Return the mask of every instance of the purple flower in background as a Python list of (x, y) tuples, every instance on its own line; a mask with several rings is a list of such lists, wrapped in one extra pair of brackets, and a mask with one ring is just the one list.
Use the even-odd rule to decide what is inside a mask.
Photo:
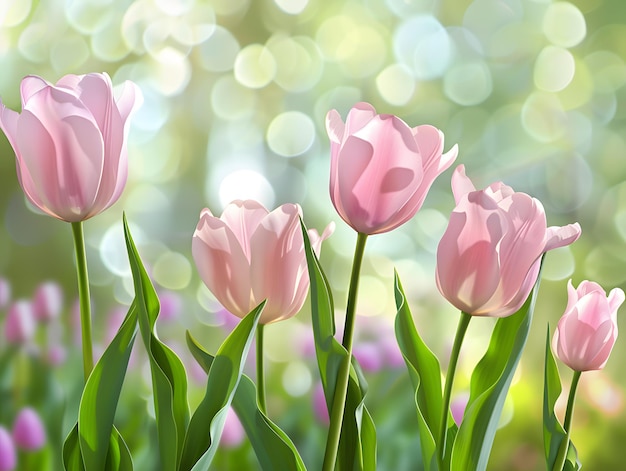
[(35, 332), (36, 326), (32, 305), (29, 301), (23, 300), (18, 300), (12, 304), (9, 308), (4, 327), (4, 332), (6, 340), (11, 344), (22, 344), (31, 340)]
[(241, 423), (235, 412), (229, 407), (220, 441), (220, 445), (229, 448), (234, 448), (239, 446), (243, 441), (245, 436), (245, 432)]
[(63, 308), (63, 291), (60, 285), (53, 281), (48, 281), (39, 285), (34, 295), (33, 302), (33, 312), (37, 320), (45, 322), (58, 318)]
[(21, 409), (16, 418), (13, 427), (13, 438), (16, 445), (22, 449), (32, 451), (42, 448), (46, 442), (46, 434), (44, 425), (38, 413), (33, 409), (29, 407)]
[(9, 432), (4, 427), (0, 426), (0, 471), (12, 471), (16, 468), (17, 462), (17, 455), (14, 442)]
[(450, 410), (454, 420), (459, 427), (464, 417), (465, 410), (467, 406), (469, 398), (469, 392), (465, 391), (457, 394), (452, 400), (450, 406)]

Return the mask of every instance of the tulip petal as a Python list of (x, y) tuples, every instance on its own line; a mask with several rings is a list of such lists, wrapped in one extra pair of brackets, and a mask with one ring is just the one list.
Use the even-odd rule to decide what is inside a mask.
[(38, 76), (26, 76), (21, 82), (20, 87), (20, 91), (22, 103), (22, 109), (26, 108), (28, 101), (36, 94), (43, 89), (52, 85)]
[(576, 223), (561, 227), (556, 226), (548, 227), (546, 233), (546, 242), (544, 252), (560, 247), (568, 245), (576, 241), (580, 236), (582, 231), (580, 225), (577, 223)]
[(615, 315), (617, 314), (617, 311), (621, 305), (625, 300), (625, 294), (623, 290), (619, 288), (615, 288), (610, 291), (608, 297), (608, 302), (610, 311)]
[(296, 289), (304, 283), (308, 290), (308, 279), (300, 221), (301, 210), (299, 206), (294, 204), (285, 204), (271, 212), (261, 222), (254, 233), (250, 242), (252, 258), (250, 266), (252, 285), (255, 298), (259, 301), (267, 298), (267, 303), (261, 316), (260, 322), (264, 324), (281, 320), (292, 316), (300, 310), (305, 300), (306, 290)]
[(203, 210), (192, 240), (192, 255), (201, 277), (205, 284), (223, 306), (233, 314), (242, 318), (254, 307), (251, 298), (250, 267), (248, 259), (236, 236), (224, 221), (212, 216), (209, 210)]
[(471, 194), (482, 201), (487, 208), (491, 207), (491, 211), (481, 210), (480, 201), (475, 205), (465, 199), (465, 207), (459, 207), (452, 213), (448, 227), (439, 244), (437, 251), (437, 264), (436, 279), (439, 290), (454, 306), (468, 313), (480, 315), (481, 307), (493, 297), (500, 281), (497, 248), (501, 230), (498, 213), (491, 200), (483, 197), (481, 193)]
[(0, 127), (6, 136), (10, 144), (14, 150), (17, 155), (19, 153), (19, 149), (17, 145), (16, 139), (18, 122), (20, 114), (6, 107), (0, 99)]
[[(224, 210), (220, 219), (228, 226), (238, 241), (248, 261), (251, 261), (250, 242), (251, 238), (263, 219), (269, 214), (268, 210), (258, 202), (251, 200), (242, 201), (236, 200), (227, 205)], [(260, 298), (259, 303), (263, 300)]]
[(325, 120), (326, 130), (332, 145), (333, 144), (341, 144), (343, 141), (345, 130), (345, 125), (338, 112), (333, 109), (328, 112)]
[(373, 106), (365, 102), (359, 102), (352, 107), (347, 116), (345, 126), (344, 142), (347, 135), (353, 134), (364, 127), (367, 124), (376, 116), (376, 112)]
[(469, 193), (476, 191), (476, 189), (471, 180), (466, 175), (465, 170), (465, 166), (461, 164), (462, 165), (457, 166), (453, 173), (451, 183), (453, 193), (455, 201), (455, 204), (459, 204), (464, 196)]

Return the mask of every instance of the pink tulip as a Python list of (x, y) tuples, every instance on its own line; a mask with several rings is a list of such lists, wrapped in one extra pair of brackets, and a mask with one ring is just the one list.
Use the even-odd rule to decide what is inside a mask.
[(29, 342), (34, 336), (36, 328), (36, 323), (32, 305), (29, 301), (23, 300), (18, 300), (10, 306), (5, 320), (4, 331), (5, 337), (8, 343), (17, 345)]
[(26, 76), (21, 83), (22, 114), (6, 108), (0, 101), (0, 125), (16, 154), (17, 175), (24, 192), (31, 203), (49, 215), (68, 222), (83, 221), (107, 209), (119, 198), (127, 180), (127, 161), (126, 138), (129, 126), (128, 117), (141, 101), (140, 91), (133, 83), (126, 81), (119, 95), (115, 97), (108, 74), (93, 74), (79, 76), (69, 75), (62, 77), (55, 86), (36, 76)]
[(431, 125), (423, 125), (412, 128), (395, 115), (377, 115), (375, 110), (369, 103), (358, 103), (349, 111), (345, 124), (336, 110), (331, 110), (326, 116), (326, 129), (330, 139), (331, 153), (330, 193), (335, 208), (343, 220), (358, 232), (370, 235), (389, 231), (403, 224), (413, 217), (422, 205), (429, 189), (437, 176), (447, 169), (457, 157), (458, 149), (456, 145), (448, 152), (442, 155), (444, 137), (441, 131)]
[(581, 234), (580, 226), (576, 223), (561, 227), (546, 227), (546, 218), (543, 206), (538, 200), (524, 193), (516, 192), (501, 182), (495, 183), (477, 192), (461, 164), (455, 171), (452, 178), (452, 188), (457, 205), (450, 218), (449, 224), (439, 244), (437, 254), (436, 283), (443, 296), (457, 308), (471, 315), (497, 317), (505, 317), (516, 312), (524, 303), (537, 279), (541, 256), (544, 252), (573, 243)]
[(622, 289), (615, 288), (607, 295), (603, 288), (594, 282), (582, 281), (576, 290), (569, 279), (568, 286), (568, 302), (564, 314), (560, 319), (552, 341), (552, 348), (560, 360), (574, 370), (579, 371), (598, 370), (604, 367), (614, 346), (618, 334), (617, 317), (617, 310), (626, 298)]
[(59, 317), (63, 307), (63, 291), (61, 287), (57, 282), (49, 281), (41, 284), (36, 290), (33, 301), (33, 309), (36, 319), (42, 322), (50, 321)]
[[(192, 241), (192, 254), (201, 278), (220, 303), (233, 314), (241, 318), (267, 298), (267, 302), (260, 319), (261, 324), (265, 324), (292, 317), (301, 309), (308, 291), (309, 281), (300, 224), (301, 208), (294, 204), (286, 204), (270, 212), (259, 203), (251, 200), (243, 201), (237, 200), (228, 205), (219, 219), (207, 209), (203, 210)], [(314, 249), (319, 252), (322, 241), (332, 233), (334, 227), (330, 224), (320, 237), (315, 229), (308, 232)]]
[(0, 471), (11, 471), (15, 469), (17, 465), (17, 454), (13, 440), (10, 434), (4, 426), (0, 426)]
[(21, 409), (16, 418), (13, 427), (13, 438), (16, 445), (22, 449), (32, 451), (42, 448), (46, 442), (46, 433), (44, 425), (40, 417), (36, 411), (29, 407)]

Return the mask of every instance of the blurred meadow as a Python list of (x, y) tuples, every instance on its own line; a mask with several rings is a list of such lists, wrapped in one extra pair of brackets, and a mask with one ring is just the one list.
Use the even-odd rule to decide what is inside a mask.
[[(338, 319), (343, 318), (355, 233), (336, 215), (328, 194), (329, 146), (324, 125), (325, 113), (335, 107), (343, 117), (354, 102), (369, 101), (381, 113), (397, 114), (410, 125), (433, 124), (445, 133), (445, 151), (458, 142), (460, 162), (479, 189), (500, 180), (543, 201), (550, 226), (579, 222), (584, 234), (574, 245), (548, 253), (530, 338), (504, 410), (489, 470), (544, 470), (542, 434), (543, 359), (547, 325), (554, 327), (565, 308), (567, 279), (597, 281), (606, 289), (626, 286), (626, 3), (618, 0), (95, 0), (0, 0), (0, 95), (5, 106), (20, 111), (19, 85), (23, 76), (36, 73), (51, 82), (68, 73), (108, 72), (115, 85), (129, 79), (140, 85), (145, 103), (132, 120), (129, 144), (129, 180), (121, 200), (103, 214), (86, 222), (87, 252), (94, 308), (95, 340), (101, 347), (112, 337), (134, 295), (122, 230), (122, 212), (126, 213), (135, 241), (162, 298), (163, 312), (157, 324), (161, 338), (181, 356), (190, 374), (192, 404), (201, 399), (204, 377), (185, 348), (184, 334), (187, 329), (207, 348), (214, 352), (237, 320), (223, 310), (201, 282), (191, 258), (191, 239), (202, 207), (217, 213), (232, 199), (255, 198), (271, 209), (283, 203), (300, 203), (307, 226), (321, 229), (331, 220), (337, 223), (336, 233), (323, 245), (322, 264), (333, 287)], [(75, 314), (77, 293), (70, 225), (35, 212), (26, 202), (16, 177), (14, 154), (5, 137), (0, 136), (0, 291), (0, 319), (20, 301), (57, 302), (60, 313), (38, 323), (33, 341), (16, 349), (0, 334), (0, 355), (7, 360), (0, 371), (0, 426), (10, 427), (19, 408), (30, 404), (47, 424), (48, 444), (43, 451), (48, 469), (61, 470), (59, 447), (74, 422), (81, 385), (79, 335)], [(450, 187), (451, 168), (436, 181), (418, 215), (398, 230), (369, 238), (358, 307), (356, 354), (371, 386), (366, 401), (378, 428), (379, 470), (420, 470), (417, 428), (410, 384), (394, 338), (393, 268), (398, 268), (421, 336), (446, 365), (459, 313), (441, 297), (434, 283), (435, 251), (454, 204)], [(269, 415), (293, 438), (310, 470), (319, 469), (326, 431), (325, 417), (316, 410), (320, 389), (307, 304), (299, 316), (266, 328)], [(575, 411), (573, 437), (586, 471), (624, 469), (626, 430), (626, 339), (620, 337), (605, 370), (583, 374)], [(149, 372), (141, 342), (136, 343), (116, 422), (132, 450), (138, 470), (157, 470)], [(455, 393), (461, 396), (469, 389), (469, 373), (486, 348), (493, 322), (480, 318), (473, 320), (462, 351)], [(257, 460), (234, 420), (229, 422), (213, 469), (258, 469)], [(21, 455), (18, 469), (29, 470), (27, 453)], [(561, 369), (564, 384), (569, 384), (571, 372)]]

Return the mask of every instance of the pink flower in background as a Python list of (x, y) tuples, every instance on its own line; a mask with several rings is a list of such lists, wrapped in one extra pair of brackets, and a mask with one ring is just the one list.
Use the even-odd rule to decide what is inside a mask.
[(13, 440), (10, 434), (4, 426), (0, 426), (0, 471), (13, 471), (17, 465), (17, 454)]
[(457, 394), (452, 400), (450, 404), (450, 411), (455, 422), (459, 427), (463, 419), (464, 415), (469, 399), (469, 392), (465, 391)]
[(484, 190), (476, 191), (461, 165), (455, 171), (452, 178), (452, 187), (456, 203), (447, 228), (439, 244), (437, 252), (436, 282), (440, 292), (454, 306), (470, 315), (497, 317), (504, 317), (515, 313), (524, 303), (537, 279), (541, 256), (544, 252), (573, 243), (581, 234), (580, 226), (576, 223), (561, 227), (546, 227), (546, 216), (541, 202), (524, 193), (518, 192), (500, 182), (491, 185)]
[(220, 445), (229, 448), (234, 448), (239, 446), (243, 441), (245, 437), (245, 431), (238, 417), (232, 408), (228, 408), (227, 414), (224, 426), (220, 440)]
[[(292, 317), (300, 310), (307, 296), (309, 281), (300, 222), (302, 213), (299, 205), (285, 204), (270, 212), (256, 201), (233, 201), (225, 208), (220, 218), (216, 217), (207, 209), (203, 210), (192, 240), (192, 254), (201, 278), (220, 303), (233, 314), (241, 318), (267, 298), (267, 302), (260, 319), (262, 325)], [(330, 224), (321, 236), (314, 230), (308, 231), (312, 246), (319, 253), (322, 241), (332, 233), (334, 227)]]
[(456, 145), (448, 152), (442, 155), (444, 140), (443, 132), (432, 126), (424, 125), (412, 128), (399, 118), (392, 115), (378, 114), (369, 103), (358, 103), (349, 111), (345, 124), (336, 110), (331, 110), (326, 116), (326, 127), (331, 147), (330, 195), (335, 208), (344, 221), (358, 232), (370, 235), (389, 231), (403, 224), (413, 217), (422, 205), (429, 189), (437, 176), (447, 169), (457, 157), (458, 149)]
[(604, 367), (614, 346), (618, 334), (617, 317), (618, 309), (625, 299), (624, 290), (615, 287), (607, 296), (603, 288), (594, 282), (584, 281), (575, 289), (570, 279), (568, 285), (568, 302), (564, 314), (559, 321), (552, 340), (552, 347), (557, 357), (564, 363), (574, 370), (579, 371), (598, 370)]
[(33, 302), (33, 311), (37, 320), (45, 322), (58, 318), (63, 307), (63, 292), (61, 287), (57, 282), (49, 281), (39, 285), (34, 295)]
[(108, 74), (93, 74), (83, 75), (65, 75), (54, 86), (38, 76), (26, 76), (21, 83), (22, 113), (18, 113), (7, 108), (0, 102), (0, 127), (6, 135), (16, 155), (17, 175), (24, 192), (31, 203), (47, 214), (68, 222), (83, 221), (105, 210), (117, 201), (125, 185), (127, 177), (127, 157), (126, 140), (130, 114), (141, 103), (141, 93), (134, 83), (127, 81), (116, 97)]
[(22, 449), (32, 451), (42, 448), (46, 442), (46, 434), (44, 425), (38, 413), (33, 409), (29, 407), (25, 407), (19, 411), (14, 423), (12, 432), (14, 441), (17, 446)]
[(5, 320), (4, 333), (6, 340), (11, 344), (23, 344), (29, 342), (34, 335), (36, 328), (36, 323), (31, 302), (24, 300), (18, 300), (10, 306)]

